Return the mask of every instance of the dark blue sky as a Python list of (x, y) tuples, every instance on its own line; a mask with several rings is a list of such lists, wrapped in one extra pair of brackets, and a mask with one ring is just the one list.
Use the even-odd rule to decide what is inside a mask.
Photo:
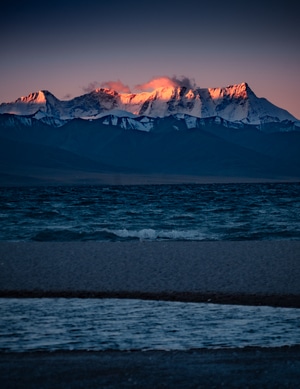
[(186, 76), (202, 87), (219, 87), (246, 81), (259, 97), (264, 97), (300, 118), (300, 27), (296, 2), (288, 0), (282, 3), (255, 0), (251, 2), (233, 1), (229, 2), (219, 1), (212, 2), (192, 0), (185, 2), (181, 1), (155, 0), (147, 2), (135, 1), (59, 1), (30, 1), (4, 1), (0, 14), (0, 33), (1, 39), (0, 58), (0, 102), (7, 102), (41, 89), (48, 89), (60, 99), (73, 97), (82, 94), (91, 87), (99, 87), (103, 82), (119, 80), (133, 91), (135, 85), (145, 83), (155, 77), (164, 76)]

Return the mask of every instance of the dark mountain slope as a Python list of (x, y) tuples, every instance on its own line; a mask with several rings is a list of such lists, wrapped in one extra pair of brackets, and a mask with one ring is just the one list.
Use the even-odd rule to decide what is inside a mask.
[(72, 171), (107, 173), (153, 174), (208, 177), (206, 176), (225, 177), (239, 177), (255, 179), (298, 179), (300, 175), (300, 159), (298, 151), (300, 147), (300, 132), (263, 133), (252, 128), (238, 129), (230, 129), (221, 125), (209, 125), (201, 128), (176, 130), (172, 121), (164, 120), (161, 126), (152, 131), (125, 130), (116, 126), (102, 124), (101, 121), (88, 121), (76, 119), (61, 127), (55, 128), (36, 121), (33, 126), (19, 125), (9, 127), (4, 125), (0, 126), (0, 160), (3, 174), (12, 171), (16, 174), (25, 170), (29, 173), (31, 168), (40, 169), (40, 175), (44, 169), (54, 169), (56, 174), (66, 169)]

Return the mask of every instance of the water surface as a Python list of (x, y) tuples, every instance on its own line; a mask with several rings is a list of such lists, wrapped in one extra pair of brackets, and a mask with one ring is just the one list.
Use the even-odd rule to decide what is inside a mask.
[(252, 346), (275, 347), (300, 344), (300, 310), (289, 308), (258, 307), (231, 305), (134, 300), (126, 299), (66, 299), (62, 298), (24, 299), (9, 299), (1, 298), (0, 303), (0, 351), (10, 351), (19, 352), (43, 350), (47, 351), (60, 350), (159, 350), (187, 350), (197, 348), (227, 348)]
[(44, 187), (0, 188), (0, 240), (27, 241), (83, 241), (87, 240), (102, 241), (150, 240), (190, 240), (194, 241), (217, 240), (269, 240), (300, 239), (300, 184), (296, 183), (284, 184), (222, 184), (111, 186)]

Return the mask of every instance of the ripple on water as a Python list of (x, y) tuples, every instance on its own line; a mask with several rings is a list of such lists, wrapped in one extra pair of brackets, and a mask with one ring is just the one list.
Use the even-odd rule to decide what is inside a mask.
[(274, 347), (300, 344), (300, 309), (192, 303), (135, 300), (123, 299), (73, 299), (55, 298), (33, 299), (9, 299), (1, 298), (0, 303), (0, 350), (20, 352), (32, 350), (129, 350), (133, 349), (148, 350), (160, 349), (167, 350), (184, 350), (198, 348), (226, 348), (251, 346)]

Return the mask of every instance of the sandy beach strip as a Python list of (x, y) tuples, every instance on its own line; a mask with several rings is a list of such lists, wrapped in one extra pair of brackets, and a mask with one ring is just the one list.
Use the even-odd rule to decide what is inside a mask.
[(145, 241), (123, 242), (0, 242), (0, 297), (99, 297), (143, 298), (184, 301), (203, 301), (260, 305), (289, 306), (300, 307), (300, 241), (239, 241), (193, 242), (153, 242)]

